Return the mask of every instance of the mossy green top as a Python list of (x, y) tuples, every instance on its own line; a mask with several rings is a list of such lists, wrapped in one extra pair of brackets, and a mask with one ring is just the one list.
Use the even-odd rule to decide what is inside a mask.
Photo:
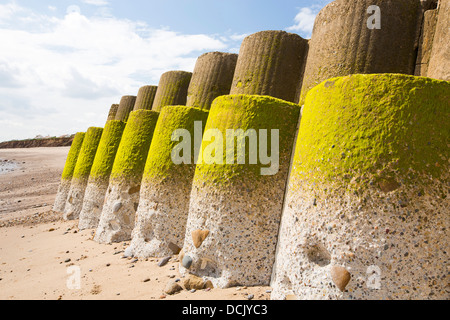
[(108, 179), (112, 169), (114, 161), (122, 136), (126, 123), (122, 121), (116, 120), (111, 120), (106, 123), (103, 132), (90, 174), (90, 178), (97, 179)]
[[(162, 110), (156, 126), (144, 172), (144, 179), (164, 178), (170, 175), (179, 175), (181, 178), (194, 172), (195, 165), (194, 164), (194, 124), (197, 121), (202, 123), (202, 128), (204, 128), (208, 117), (208, 112), (195, 108), (183, 106), (165, 106)], [(176, 141), (172, 141), (172, 134), (179, 129), (187, 130), (191, 138), (191, 156), (190, 163), (175, 164), (172, 160), (172, 152), (176, 146), (181, 142)]]
[(95, 127), (90, 127), (87, 131), (82, 145), (73, 175), (73, 179), (79, 179), (88, 178), (90, 173), (91, 168), (94, 161), (95, 155), (103, 132), (103, 128)]
[(62, 179), (67, 180), (71, 180), (73, 175), (79, 154), (85, 137), (85, 133), (83, 132), (79, 132), (77, 133), (76, 133), (72, 142), (71, 147), (68, 154), (65, 165), (62, 175)]
[(216, 140), (206, 142), (205, 138), (209, 129), (218, 129), (223, 137), (223, 157), (222, 164), (218, 163), (208, 164), (204, 162), (197, 165), (194, 181), (201, 181), (205, 183), (226, 184), (235, 180), (248, 179), (254, 179), (258, 180), (262, 177), (260, 168), (266, 168), (271, 165), (262, 164), (259, 156), (256, 164), (251, 164), (249, 142), (245, 149), (245, 164), (238, 164), (237, 157), (238, 142), (235, 140), (234, 164), (227, 164), (226, 139), (228, 129), (241, 129), (245, 132), (251, 129), (256, 130), (258, 137), (257, 153), (260, 154), (261, 130), (267, 130), (267, 154), (270, 155), (272, 148), (271, 130), (279, 130), (279, 156), (280, 166), (290, 161), (301, 109), (299, 105), (279, 99), (268, 96), (242, 95), (228, 95), (216, 98), (213, 102), (205, 129), (201, 148), (203, 157), (207, 155), (204, 150)]
[(141, 109), (131, 112), (120, 143), (116, 156), (110, 178), (111, 180), (118, 179), (136, 179), (140, 180), (144, 169), (157, 120), (158, 120), (159, 112)]
[(411, 181), (418, 181), (419, 177), (438, 178), (444, 173), (448, 174), (450, 134), (450, 82), (397, 74), (376, 74), (372, 75), (355, 75), (327, 80), (310, 90), (307, 96), (300, 128), (291, 177), (296, 180), (318, 185), (322, 182), (326, 184), (335, 183), (347, 186), (350, 182), (358, 189), (387, 182), (394, 185)]

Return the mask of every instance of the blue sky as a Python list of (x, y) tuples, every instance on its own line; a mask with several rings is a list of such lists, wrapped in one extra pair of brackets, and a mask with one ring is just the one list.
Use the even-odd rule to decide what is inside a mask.
[(111, 103), (117, 103), (123, 95), (136, 95), (140, 86), (151, 84), (157, 85), (161, 74), (171, 70), (192, 71), (198, 56), (209, 51), (239, 52), (240, 44), (245, 36), (264, 30), (283, 30), (300, 34), (304, 38), (310, 38), (315, 15), (331, 0), (306, 1), (302, 0), (260, 1), (252, 0), (168, 0), (161, 1), (120, 0), (0, 0), (0, 95), (0, 141), (29, 138), (39, 135), (57, 136), (86, 130), (90, 126), (103, 126)]

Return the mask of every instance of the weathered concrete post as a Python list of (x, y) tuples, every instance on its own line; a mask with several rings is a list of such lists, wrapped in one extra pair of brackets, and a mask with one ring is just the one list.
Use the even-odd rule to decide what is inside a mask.
[(119, 146), (109, 180), (109, 184), (98, 227), (95, 235), (94, 240), (98, 242), (105, 243), (118, 242), (131, 239), (131, 233), (134, 227), (135, 215), (139, 202), (139, 195), (142, 175), (159, 113), (154, 111), (146, 110), (140, 110), (131, 112)]
[(427, 76), (428, 72), (428, 67), (430, 60), (433, 42), (437, 20), (437, 10), (429, 10), (424, 13), (424, 19), (419, 45), (418, 55), (416, 64), (415, 73), (416, 76)]
[(298, 35), (281, 31), (263, 31), (251, 35), (244, 39), (241, 46), (230, 94), (239, 94), (266, 95), (292, 102), (298, 102), (299, 88), (302, 82), (304, 68), (308, 50), (308, 41), (302, 38)]
[(111, 120), (106, 123), (92, 167), (90, 172), (88, 184), (86, 188), (81, 211), (79, 217), (79, 230), (96, 228), (98, 224), (103, 207), (104, 200), (109, 183), (109, 178), (126, 123), (118, 120)]
[(63, 216), (65, 220), (72, 220), (77, 219), (82, 208), (85, 190), (88, 183), (89, 175), (102, 134), (104, 128), (92, 127), (87, 130), (77, 161), (74, 171), (69, 192), (67, 198)]
[(85, 135), (84, 131), (76, 133), (71, 145), (66, 161), (61, 180), (57, 193), (54, 205), (53, 210), (60, 213), (63, 213), (65, 208), (67, 198), (70, 188), (72, 177), (83, 142)]
[(154, 102), (151, 110), (159, 112), (163, 107), (170, 105), (186, 105), (187, 95), (187, 91), (192, 77), (192, 73), (183, 71), (170, 71), (165, 73), (161, 76)]
[(123, 96), (121, 99), (118, 110), (116, 114), (115, 120), (117, 120), (127, 122), (130, 112), (133, 111), (134, 106), (136, 101), (137, 96)]
[[(206, 123), (208, 113), (200, 109), (182, 106), (167, 106), (162, 109), (155, 131), (144, 172), (142, 183), (139, 206), (136, 215), (136, 225), (133, 232), (132, 241), (126, 253), (138, 257), (162, 257), (172, 254), (177, 254), (183, 247), (186, 223), (189, 210), (189, 202), (193, 178), (195, 170), (195, 158), (194, 137), (202, 138), (202, 129)], [(174, 151), (178, 157), (181, 152), (183, 162), (178, 162), (174, 157)], [(176, 148), (186, 145), (182, 151)]]
[(135, 103), (133, 111), (140, 110), (140, 109), (151, 110), (155, 97), (157, 90), (157, 86), (148, 85), (140, 88), (138, 92), (137, 98)]
[(201, 55), (197, 60), (190, 84), (188, 90), (186, 106), (199, 108), (203, 110), (209, 110), (214, 99), (219, 96), (229, 94), (231, 87), (238, 57), (238, 55), (236, 54), (217, 52), (212, 52)]
[(215, 287), (227, 287), (239, 284), (244, 285), (269, 285), (275, 257), (275, 251), (289, 166), (301, 108), (295, 104), (267, 96), (231, 95), (218, 97), (213, 103), (205, 129), (193, 183), (184, 246), (181, 255), (182, 261), (181, 272), (193, 274), (211, 280)]
[(309, 91), (303, 111), (282, 220), (272, 283), (272, 299), (358, 299), (369, 300), (390, 299), (399, 300), (448, 299), (446, 287), (450, 221), (448, 217), (449, 153), (450, 83), (426, 78), (395, 74), (376, 74), (372, 75), (358, 75), (329, 79)]
[(450, 81), (450, 21), (449, 17), (450, 15), (450, 0), (440, 0), (439, 3), (438, 11), (432, 49), (427, 72), (427, 76), (432, 78)]
[[(300, 104), (303, 104), (305, 96), (310, 89), (329, 78), (354, 74), (391, 73), (414, 74), (416, 59), (416, 49), (418, 34), (418, 29), (421, 23), (420, 12), (421, 8), (419, 0), (388, 1), (380, 0), (336, 0), (322, 9), (316, 18), (313, 32), (303, 81)], [(380, 11), (374, 7), (377, 6)]]
[(107, 119), (107, 121), (114, 120), (116, 116), (117, 112), (119, 108), (119, 104), (113, 104), (110, 108)]

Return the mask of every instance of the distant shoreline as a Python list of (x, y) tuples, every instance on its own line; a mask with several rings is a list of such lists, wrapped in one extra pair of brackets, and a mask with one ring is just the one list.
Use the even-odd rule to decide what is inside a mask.
[(0, 144), (0, 149), (28, 148), (49, 147), (61, 147), (70, 146), (73, 140), (74, 136), (74, 135), (68, 137), (62, 137), (40, 138), (21, 140), (17, 140), (2, 142)]

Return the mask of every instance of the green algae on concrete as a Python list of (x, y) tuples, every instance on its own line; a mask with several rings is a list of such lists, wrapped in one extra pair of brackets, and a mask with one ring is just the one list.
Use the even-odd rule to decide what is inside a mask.
[(73, 175), (73, 179), (78, 179), (85, 178), (89, 177), (90, 172), (93, 164), (97, 149), (103, 132), (103, 128), (96, 127), (92, 127), (87, 130), (79, 155)]
[(104, 203), (94, 240), (101, 243), (108, 243), (124, 241), (131, 239), (131, 233), (134, 228), (135, 222), (135, 213), (138, 208), (142, 176), (159, 113), (154, 111), (140, 109), (136, 111), (131, 112), (118, 149), (110, 177), (109, 184), (106, 194)]
[(60, 213), (64, 212), (65, 207), (67, 198), (70, 188), (72, 178), (82, 144), (85, 136), (85, 132), (80, 132), (75, 135), (70, 148), (66, 161), (61, 180), (55, 200), (53, 210)]
[[(183, 247), (187, 216), (189, 211), (189, 203), (193, 177), (195, 172), (195, 159), (194, 136), (198, 136), (201, 142), (202, 130), (208, 116), (207, 112), (199, 109), (183, 106), (167, 106), (162, 109), (155, 131), (143, 176), (139, 204), (136, 214), (136, 225), (133, 231), (132, 242), (126, 252), (132, 252), (133, 256), (142, 258), (155, 257), (163, 257), (173, 253), (173, 247)], [(174, 152), (178, 155), (183, 152), (183, 161), (171, 158)], [(186, 143), (182, 151), (177, 148), (181, 143)], [(175, 133), (180, 131), (184, 131), (180, 138)]]
[(65, 206), (63, 218), (66, 220), (72, 220), (78, 218), (82, 208), (85, 191), (89, 178), (90, 173), (98, 147), (103, 132), (103, 128), (91, 127), (87, 131), (80, 151), (71, 182), (70, 188)]
[[(446, 282), (449, 240), (445, 233), (449, 227), (448, 210), (450, 203), (449, 192), (450, 82), (397, 74), (371, 74), (329, 79), (311, 89), (306, 97), (279, 233), (276, 262), (272, 279), (272, 299), (283, 299), (290, 295), (299, 300), (379, 300), (388, 298), (398, 300), (444, 299), (448, 297)], [(341, 283), (335, 273), (339, 268), (352, 281)]]
[(68, 154), (65, 165), (62, 175), (62, 179), (71, 179), (73, 175), (77, 161), (83, 142), (86, 133), (82, 132), (78, 132), (75, 136)]
[[(267, 135), (267, 154), (269, 155), (272, 148), (271, 134), (271, 130), (279, 130), (279, 154), (288, 157), (279, 160), (280, 165), (285, 161), (289, 162), (290, 153), (286, 151), (292, 149), (292, 142), (295, 136), (300, 112), (299, 105), (279, 99), (267, 96), (243, 95), (229, 95), (219, 97), (214, 100), (205, 130), (206, 133), (209, 129), (217, 129), (222, 133), (223, 139), (223, 156), (222, 163), (227, 164), (227, 159), (226, 144), (227, 130), (255, 130), (259, 138), (260, 135), (259, 130), (268, 130)], [(252, 177), (259, 180), (262, 177), (261, 172), (261, 168), (266, 168), (270, 166), (259, 163), (260, 144), (258, 140), (258, 164), (249, 164), (250, 154), (250, 150), (247, 144), (245, 151), (246, 164), (237, 164), (237, 146), (235, 146), (235, 164), (223, 165), (215, 163), (211, 164), (201, 163), (197, 164), (197, 170), (195, 179), (201, 179), (208, 183), (220, 184), (234, 180), (239, 180), (241, 176)], [(204, 158), (208, 156), (205, 150), (210, 145), (211, 141), (202, 141), (201, 153)]]
[(90, 179), (108, 179), (112, 169), (114, 161), (122, 136), (126, 123), (122, 121), (116, 120), (110, 120), (105, 125), (95, 158), (95, 159), (90, 172)]
[[(249, 286), (269, 284), (275, 259), (277, 239), (288, 175), (300, 114), (300, 105), (267, 96), (232, 95), (218, 97), (213, 103), (204, 132), (201, 148), (202, 152), (198, 159), (190, 197), (189, 209), (183, 250), (184, 257), (193, 262), (188, 266), (182, 266), (179, 271), (184, 275), (190, 273), (211, 281), (215, 287), (225, 288), (239, 284)], [(199, 234), (209, 234), (200, 245), (195, 237)], [(214, 162), (209, 160), (210, 145), (214, 145)], [(232, 130), (242, 130), (238, 140), (231, 134)], [(262, 174), (269, 168), (276, 168), (269, 174)], [(267, 142), (260, 138), (267, 134)], [(250, 138), (243, 138), (247, 131)], [(242, 156), (238, 156), (238, 146)], [(230, 148), (234, 143), (235, 149)], [(271, 161), (267, 162), (266, 155)]]
[(126, 123), (122, 121), (114, 120), (110, 120), (105, 125), (103, 132), (90, 174), (88, 183), (85, 192), (81, 211), (79, 217), (79, 229), (81, 230), (93, 228), (97, 227), (100, 216), (103, 206), (105, 196), (109, 182), (109, 178)]
[(144, 169), (148, 154), (148, 150), (152, 140), (154, 130), (159, 116), (158, 112), (143, 109), (131, 112), (126, 126), (124, 130), (122, 138), (111, 173), (111, 179), (125, 179), (132, 178), (140, 180)]
[[(193, 165), (195, 161), (194, 157), (195, 153), (194, 146), (194, 123), (197, 121), (202, 123), (202, 129), (208, 117), (208, 112), (195, 108), (183, 106), (167, 106), (162, 109), (159, 119), (157, 123), (148, 158), (145, 168), (143, 178), (146, 179), (163, 178), (168, 175), (179, 174), (183, 177), (185, 170), (191, 170), (196, 167)], [(188, 131), (191, 138), (191, 158), (189, 163), (174, 164), (172, 158), (172, 151), (181, 142), (172, 140), (172, 136), (175, 131), (180, 129)]]
[(300, 179), (312, 182), (336, 182), (348, 183), (356, 176), (360, 177), (352, 184), (362, 187), (371, 183), (384, 183), (396, 177), (404, 182), (411, 179), (410, 175), (414, 172), (414, 180), (418, 175), (425, 174), (438, 179), (442, 173), (448, 170), (448, 143), (450, 139), (450, 82), (426, 78), (395, 74), (377, 74), (375, 75), (357, 75), (330, 79), (311, 89), (307, 96), (300, 129), (293, 171)]

